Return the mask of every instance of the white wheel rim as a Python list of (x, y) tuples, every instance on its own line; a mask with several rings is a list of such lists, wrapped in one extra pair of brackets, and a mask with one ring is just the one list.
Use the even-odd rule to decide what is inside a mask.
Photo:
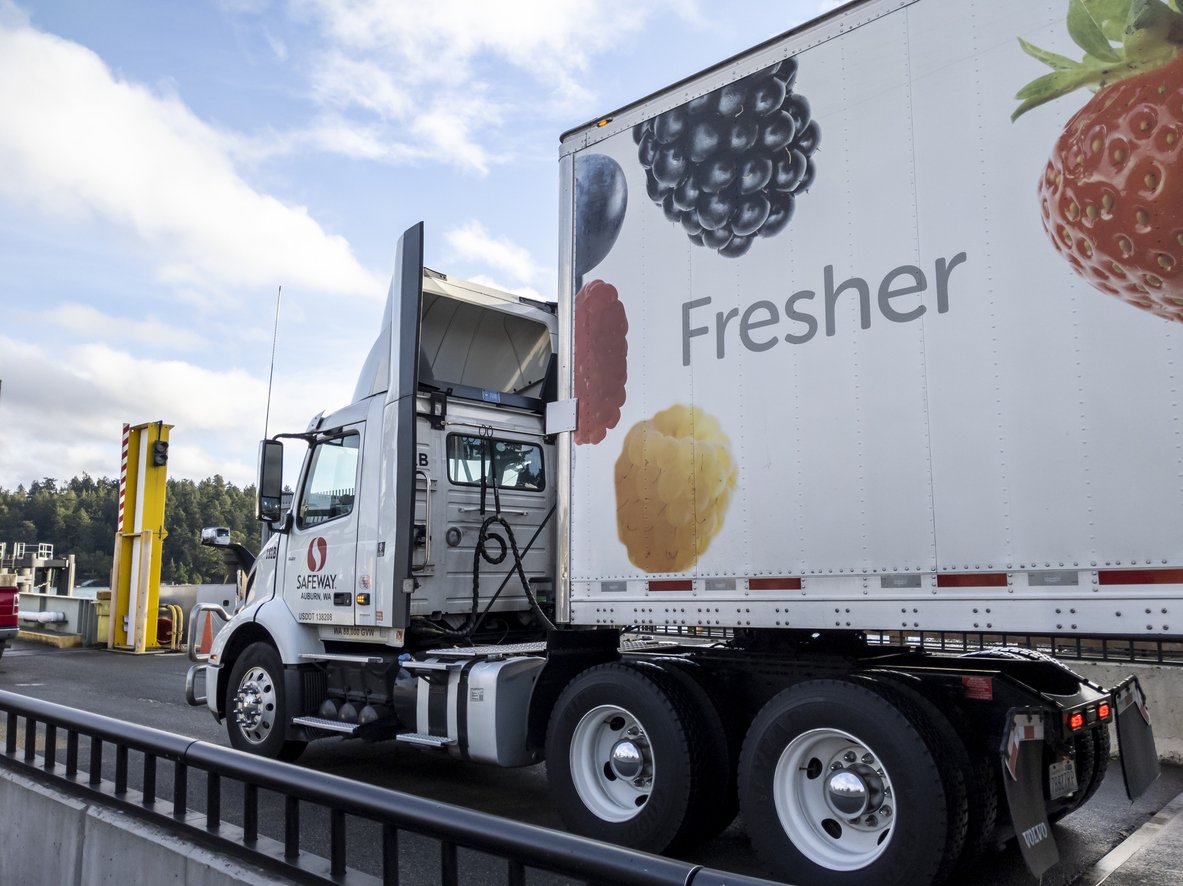
[(243, 737), (252, 744), (261, 744), (268, 738), (274, 728), (277, 697), (275, 683), (264, 668), (256, 666), (246, 671), (234, 696), (234, 715), (235, 721)]
[[(899, 812), (896, 807), (897, 799), (888, 774), (877, 754), (858, 738), (837, 729), (816, 729), (805, 732), (793, 739), (781, 754), (774, 773), (773, 798), (780, 822), (790, 840), (805, 856), (822, 867), (837, 871), (859, 870), (877, 859), (887, 850)], [(853, 788), (858, 781), (865, 790), (866, 806), (856, 815), (838, 810), (834, 803), (858, 803), (857, 799), (835, 800), (831, 786)], [(855, 789), (850, 795), (856, 799), (860, 794)]]
[(577, 793), (586, 808), (599, 818), (609, 822), (625, 822), (638, 814), (651, 794), (654, 782), (654, 759), (648, 737), (641, 722), (626, 709), (613, 705), (601, 705), (587, 712), (576, 725), (572, 738), (569, 757), (572, 780)]

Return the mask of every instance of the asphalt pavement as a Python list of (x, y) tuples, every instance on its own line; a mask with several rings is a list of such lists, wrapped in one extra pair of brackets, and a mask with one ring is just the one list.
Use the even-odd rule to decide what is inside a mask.
[[(0, 659), (0, 688), (226, 746), (226, 732), (203, 708), (188, 707), (183, 698), (184, 676), (190, 662), (182, 653), (135, 656), (95, 649), (58, 649), (19, 639)], [(1092, 801), (1054, 827), (1062, 861), (1042, 878), (1041, 886), (1177, 886), (1183, 882), (1183, 767), (1164, 767), (1163, 775), (1142, 798), (1132, 803), (1125, 797), (1118, 761), (1114, 761), (1105, 782)], [(302, 766), (537, 825), (563, 829), (548, 791), (544, 765), (508, 770), (453, 760), (428, 751), (391, 743), (370, 744), (333, 738), (313, 743), (297, 763)], [(771, 875), (752, 852), (739, 821), (683, 858), (720, 870), (765, 877)], [(1027, 871), (1013, 842), (985, 856), (975, 869), (959, 879), (957, 886), (1030, 886), (1036, 882)], [(403, 855), (422, 853), (420, 873), (406, 878), (406, 882), (431, 882), (439, 854), (435, 843), (403, 846)], [(351, 840), (349, 865), (372, 872), (379, 870), (379, 846)], [(264, 811), (260, 828), (282, 834), (282, 813)], [(553, 886), (567, 882), (557, 877), (530, 881)], [(314, 835), (306, 848), (316, 852)]]

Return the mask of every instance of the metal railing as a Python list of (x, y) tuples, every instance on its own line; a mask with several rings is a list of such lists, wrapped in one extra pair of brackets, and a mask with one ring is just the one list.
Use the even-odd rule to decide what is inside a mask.
[[(174, 830), (185, 837), (299, 882), (345, 884), (400, 884), (400, 835), (407, 831), (437, 843), (440, 886), (492, 882), (486, 863), (477, 876), (463, 869), (459, 848), (504, 860), (504, 883), (525, 886), (527, 870), (550, 872), (594, 883), (632, 886), (775, 886), (770, 881), (718, 871), (688, 862), (647, 854), (247, 754), (240, 751), (0, 690), (0, 710), (5, 713), (4, 745), (0, 765), (97, 802), (114, 805), (148, 822)], [(380, 848), (380, 871), (377, 877), (347, 865), (347, 833), (357, 838), (359, 825), (367, 825)], [(328, 858), (314, 855), (302, 848), (301, 814), (305, 809), (328, 816)], [(282, 806), (283, 833), (277, 840), (260, 832), (260, 811), (266, 799)], [(232, 811), (239, 824), (228, 822), (222, 789), (228, 783), (241, 788), (242, 805)], [(190, 808), (190, 774), (204, 778), (204, 803)], [(128, 782), (133, 752), (142, 761), (136, 790)], [(105, 777), (112, 767), (107, 745), (113, 753), (113, 778)]]

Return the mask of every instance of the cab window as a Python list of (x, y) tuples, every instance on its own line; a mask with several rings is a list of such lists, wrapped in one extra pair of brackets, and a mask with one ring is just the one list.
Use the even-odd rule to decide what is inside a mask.
[(503, 489), (541, 491), (545, 486), (541, 446), (522, 442), (453, 434), (447, 439), (449, 480), (456, 485), (481, 486), (483, 473), (487, 474), (486, 482)]
[(318, 442), (312, 452), (310, 463), (302, 490), (297, 523), (302, 527), (316, 525), (348, 515), (353, 509), (356, 490), (360, 436), (352, 433)]

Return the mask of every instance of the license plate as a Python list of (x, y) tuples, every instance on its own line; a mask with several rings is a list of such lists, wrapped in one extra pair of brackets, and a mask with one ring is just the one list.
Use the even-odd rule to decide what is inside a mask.
[(1050, 799), (1054, 800), (1076, 792), (1078, 788), (1074, 761), (1070, 758), (1049, 765), (1049, 779)]

